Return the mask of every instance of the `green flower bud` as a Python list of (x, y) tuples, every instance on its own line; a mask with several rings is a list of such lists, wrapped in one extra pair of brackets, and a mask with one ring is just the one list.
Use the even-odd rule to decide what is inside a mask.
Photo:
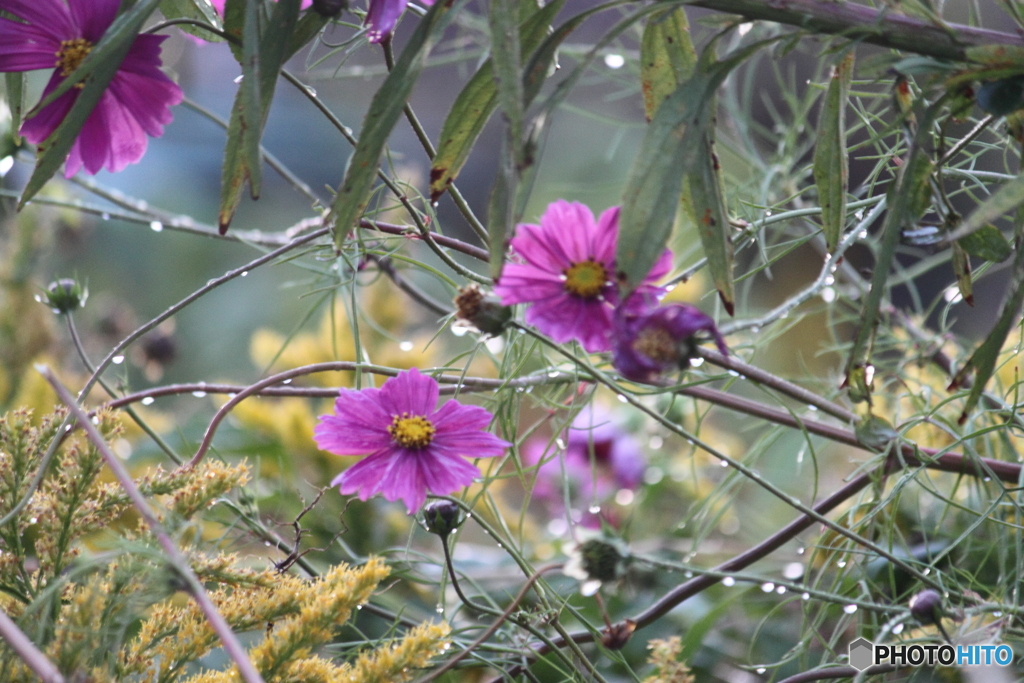
[(941, 619), (943, 598), (940, 593), (933, 589), (927, 589), (918, 593), (912, 597), (909, 603), (910, 612), (918, 622), (925, 625), (938, 624)]
[(596, 593), (602, 583), (616, 581), (624, 576), (632, 560), (632, 556), (625, 544), (621, 540), (601, 534), (574, 545), (567, 552), (570, 558), (563, 569), (563, 573), (582, 582), (581, 592), (588, 596)]
[(88, 289), (73, 279), (67, 278), (50, 283), (43, 295), (35, 297), (40, 301), (49, 305), (56, 314), (67, 314), (83, 307), (88, 297)]

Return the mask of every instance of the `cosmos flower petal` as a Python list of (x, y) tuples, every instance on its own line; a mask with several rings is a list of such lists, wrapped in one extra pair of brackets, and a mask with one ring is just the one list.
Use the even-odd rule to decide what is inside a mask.
[(555, 296), (561, 296), (566, 294), (564, 282), (559, 276), (544, 272), (532, 265), (510, 263), (505, 266), (504, 271), (499, 282), (494, 289), (496, 296), (500, 297), (503, 305), (511, 305), (517, 303), (530, 302)]
[(615, 259), (617, 244), (620, 207), (614, 206), (607, 209), (602, 213), (597, 222), (597, 227), (594, 234), (592, 251), (595, 259), (602, 263), (611, 264)]
[(120, 0), (68, 0), (72, 20), (79, 30), (80, 35), (94, 44), (100, 40), (104, 33), (114, 20), (120, 7)]
[(572, 339), (577, 339), (586, 351), (593, 353), (610, 350), (609, 334), (612, 328), (612, 310), (604, 301), (597, 299), (587, 301), (565, 294), (559, 297), (536, 303), (527, 310), (525, 318), (528, 323), (535, 326), (558, 343), (563, 343)]
[(431, 458), (423, 458), (420, 464), (422, 476), (428, 490), (437, 494), (444, 494), (456, 491), (472, 484), (475, 479), (481, 476), (480, 470), (463, 458), (444, 455), (435, 451), (431, 454)]
[(391, 442), (390, 435), (385, 428), (354, 424), (334, 415), (325, 415), (320, 417), (320, 421), (314, 430), (314, 439), (319, 449), (339, 455), (364, 455), (378, 451), (389, 446)]
[(68, 6), (59, 0), (3, 0), (2, 9), (52, 36), (59, 45), (59, 41), (80, 37), (78, 28), (72, 19)]
[(392, 459), (392, 464), (383, 474), (379, 483), (379, 490), (387, 500), (392, 501), (400, 499), (405, 503), (408, 513), (412, 514), (419, 510), (425, 502), (428, 487), (424, 472), (435, 465), (430, 454), (401, 449)]
[(439, 387), (436, 381), (431, 377), (421, 374), (417, 368), (413, 368), (407, 371), (400, 372), (397, 377), (390, 379), (381, 387), (380, 396), (381, 405), (392, 415), (398, 415), (405, 413), (412, 415), (429, 415), (435, 411), (439, 395)]
[[(581, 203), (558, 200), (550, 205), (541, 218), (541, 227), (548, 239), (555, 240), (571, 263), (576, 263), (594, 258), (593, 243), (597, 227), (590, 209)], [(565, 228), (572, 225), (572, 229)]]
[[(19, 132), (32, 144), (39, 144), (51, 134), (65, 117), (77, 98), (79, 90), (72, 88), (32, 116), (24, 121)], [(42, 96), (44, 100), (57, 86), (64, 79), (55, 71), (44, 89)]]
[(389, 447), (354, 464), (333, 480), (332, 485), (340, 486), (340, 492), (344, 495), (350, 495), (358, 492), (361, 500), (365, 500), (381, 491), (385, 474), (393, 468), (399, 457), (398, 449), (394, 449)]
[(40, 30), (35, 26), (0, 18), (0, 70), (15, 72), (40, 69), (53, 68), (55, 64), (55, 55), (60, 45), (59, 41), (48, 33)]

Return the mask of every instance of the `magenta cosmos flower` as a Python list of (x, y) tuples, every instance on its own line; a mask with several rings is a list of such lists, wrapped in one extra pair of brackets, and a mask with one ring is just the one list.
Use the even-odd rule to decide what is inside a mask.
[[(182, 101), (182, 90), (161, 71), (160, 46), (167, 36), (138, 35), (118, 71), (85, 123), (67, 158), (65, 176), (70, 177), (83, 167), (92, 175), (104, 167), (114, 172), (140, 160), (145, 152), (149, 136), (158, 137), (172, 118), (170, 107)], [(0, 18), (0, 72), (14, 72), (56, 68), (44, 90), (44, 98), (75, 70), (115, 19), (121, 0), (42, 0), (0, 0), (0, 9), (20, 20)], [(80, 88), (72, 88), (24, 121), (20, 133), (33, 144), (40, 144), (58, 127), (78, 97)]]
[[(541, 218), (540, 225), (520, 224), (511, 243), (514, 254), (520, 260), (506, 265), (494, 290), (504, 305), (529, 302), (525, 320), (560, 344), (575, 338), (587, 352), (608, 351), (611, 347), (610, 337), (613, 327), (613, 312), (618, 300), (618, 291), (614, 282), (616, 245), (618, 233), (619, 206), (604, 211), (596, 222), (589, 208), (579, 203), (559, 200), (550, 205)], [(643, 295), (654, 296), (664, 291), (649, 284), (666, 275), (671, 266), (671, 252), (665, 250), (637, 291)]]
[(728, 353), (725, 343), (712, 318), (692, 305), (675, 303), (661, 306), (650, 306), (634, 305), (629, 308), (623, 307), (617, 312), (613, 348), (613, 365), (623, 377), (639, 382), (655, 383), (663, 373), (686, 367), (690, 358), (694, 356), (696, 342), (694, 335), (699, 332), (709, 332), (722, 354)]
[(335, 404), (335, 415), (322, 415), (313, 435), (319, 448), (340, 455), (368, 455), (331, 481), (345, 495), (357, 493), (363, 501), (380, 492), (389, 500), (402, 499), (411, 515), (422, 507), (428, 493), (446, 494), (467, 486), (482, 473), (462, 457), (499, 457), (511, 444), (485, 431), (493, 416), (485, 409), (451, 400), (437, 407), (439, 388), (436, 381), (414, 368), (386, 381), (380, 389), (368, 388), (360, 391), (341, 389)]

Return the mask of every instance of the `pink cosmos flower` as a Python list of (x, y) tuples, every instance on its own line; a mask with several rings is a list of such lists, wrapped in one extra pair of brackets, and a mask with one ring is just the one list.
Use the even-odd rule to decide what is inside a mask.
[[(94, 174), (103, 168), (116, 172), (142, 159), (148, 143), (147, 135), (158, 138), (172, 118), (170, 107), (182, 101), (181, 89), (161, 71), (160, 46), (167, 36), (138, 35), (118, 71), (85, 123), (68, 156), (64, 173), (68, 178), (84, 167), (87, 173)], [(0, 17), (0, 73), (56, 68), (44, 90), (44, 98), (75, 70), (115, 19), (121, 0), (45, 0), (0, 0), (0, 8), (20, 21)], [(32, 143), (39, 145), (59, 126), (82, 90), (73, 87), (25, 121), (19, 133)]]
[(439, 389), (437, 382), (414, 368), (386, 381), (380, 389), (369, 388), (358, 391), (342, 388), (335, 404), (335, 415), (322, 415), (313, 436), (319, 448), (340, 455), (368, 455), (330, 482), (344, 495), (357, 493), (362, 501), (380, 492), (389, 500), (402, 499), (411, 515), (423, 506), (427, 493), (446, 494), (469, 485), (482, 472), (461, 457), (492, 457), (501, 455), (511, 444), (485, 431), (493, 416), (487, 410), (450, 400), (438, 407)]
[[(616, 245), (618, 234), (619, 206), (604, 211), (596, 222), (589, 208), (580, 203), (558, 200), (547, 207), (539, 225), (521, 224), (511, 242), (514, 253), (522, 261), (507, 263), (494, 290), (504, 305), (530, 303), (525, 320), (560, 344), (576, 338), (587, 352), (608, 351), (611, 347), (610, 335), (613, 329), (613, 312), (618, 300), (618, 290), (614, 282)], [(636, 292), (656, 297), (664, 291), (649, 284), (666, 275), (671, 266), (671, 251), (665, 250)]]

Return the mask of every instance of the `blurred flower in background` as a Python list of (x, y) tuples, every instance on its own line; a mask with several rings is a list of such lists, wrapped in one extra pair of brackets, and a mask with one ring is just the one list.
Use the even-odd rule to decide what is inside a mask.
[(533, 495), (555, 516), (564, 513), (568, 501), (570, 510), (583, 505), (586, 510), (577, 521), (588, 527), (598, 527), (602, 519), (616, 527), (618, 523), (616, 514), (605, 506), (613, 500), (625, 504), (632, 502), (634, 492), (641, 486), (647, 463), (646, 456), (635, 438), (624, 429), (611, 412), (592, 402), (578, 414), (562, 438), (555, 440), (556, 449), (552, 451), (550, 442), (542, 438), (531, 439), (523, 448), (524, 465), (537, 467)]

